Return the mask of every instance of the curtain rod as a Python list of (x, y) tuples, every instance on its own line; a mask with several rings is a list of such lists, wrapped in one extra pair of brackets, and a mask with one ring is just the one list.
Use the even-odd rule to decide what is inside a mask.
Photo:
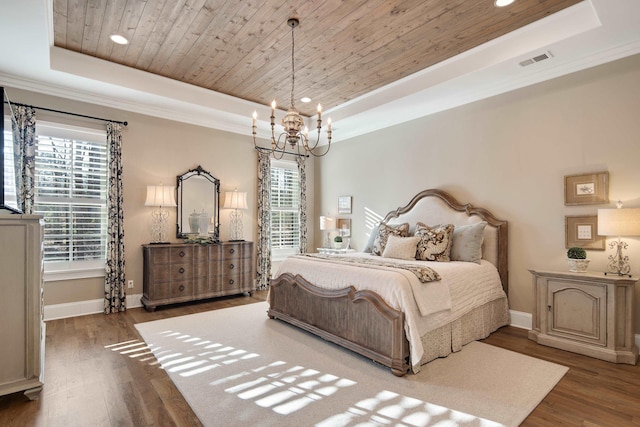
[[(305, 157), (307, 158), (310, 157), (309, 154), (304, 154), (292, 152), (282, 151), (278, 151), (276, 152), (281, 152), (284, 154), (292, 155), (296, 156)], [(268, 148), (260, 147), (256, 146), (255, 149), (258, 150), (266, 152), (271, 152), (274, 151)]]
[(35, 106), (21, 103), (13, 102), (4, 102), (10, 105), (14, 105), (28, 107), (40, 110), (69, 115), (79, 117), (85, 118), (107, 122), (111, 122), (120, 124), (124, 126), (128, 125), (128, 121), (121, 121), (106, 119), (98, 117), (91, 116), (74, 113), (53, 109), (42, 107)]

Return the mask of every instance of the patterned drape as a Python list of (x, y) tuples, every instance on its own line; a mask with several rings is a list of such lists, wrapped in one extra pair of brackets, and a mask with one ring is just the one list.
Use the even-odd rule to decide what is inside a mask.
[(307, 210), (306, 187), (306, 170), (305, 163), (306, 157), (302, 156), (296, 156), (299, 176), (300, 206), (300, 253), (307, 253)]
[(257, 267), (257, 289), (266, 289), (269, 284), (269, 280), (271, 275), (271, 245), (270, 190), (271, 186), (270, 157), (270, 153), (257, 150), (258, 160), (258, 175), (257, 204), (258, 210), (257, 214), (258, 224)]
[(121, 148), (122, 144), (121, 128), (119, 124), (109, 122), (107, 126), (107, 132), (109, 181), (108, 186), (108, 219), (107, 252), (105, 283), (105, 290), (104, 313), (107, 314), (126, 310), (126, 294), (125, 271), (124, 242), (123, 209), (122, 164)]
[(16, 105), (14, 109), (15, 120), (12, 124), (14, 151), (14, 164), (16, 171), (15, 175), (19, 182), (16, 183), (18, 201), (18, 205), (24, 214), (33, 214), (35, 186), (35, 165), (36, 143), (36, 113), (34, 108), (28, 106)]

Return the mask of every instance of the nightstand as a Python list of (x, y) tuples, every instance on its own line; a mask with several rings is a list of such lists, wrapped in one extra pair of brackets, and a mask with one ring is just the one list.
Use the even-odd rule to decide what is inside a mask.
[(576, 273), (529, 270), (533, 275), (533, 286), (535, 307), (533, 311), (533, 328), (528, 334), (529, 338), (541, 344), (617, 363), (625, 363), (635, 365), (638, 357), (638, 348), (634, 341), (634, 287), (639, 278), (625, 276), (605, 275), (601, 272)]
[(353, 253), (357, 251), (353, 249), (344, 249), (324, 248), (317, 248), (318, 253), (323, 254), (342, 254)]

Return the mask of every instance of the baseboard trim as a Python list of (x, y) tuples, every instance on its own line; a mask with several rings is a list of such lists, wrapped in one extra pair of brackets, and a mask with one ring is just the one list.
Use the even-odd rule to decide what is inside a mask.
[[(92, 314), (103, 313), (104, 309), (104, 299), (93, 299), (95, 300), (90, 300), (67, 303), (47, 305), (44, 306), (44, 321), (61, 319)], [(142, 294), (134, 294), (132, 295), (127, 295), (127, 308), (141, 307), (142, 305), (140, 301)]]
[(510, 310), (510, 315), (511, 321), (510, 326), (529, 330), (532, 329), (532, 314), (530, 313), (523, 312), (512, 310)]

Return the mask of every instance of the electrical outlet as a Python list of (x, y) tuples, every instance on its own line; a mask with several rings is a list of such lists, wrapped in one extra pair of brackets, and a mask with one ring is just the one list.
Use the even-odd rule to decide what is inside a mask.
[(128, 283), (128, 288), (134, 288), (134, 281), (132, 280), (128, 280), (127, 285)]

